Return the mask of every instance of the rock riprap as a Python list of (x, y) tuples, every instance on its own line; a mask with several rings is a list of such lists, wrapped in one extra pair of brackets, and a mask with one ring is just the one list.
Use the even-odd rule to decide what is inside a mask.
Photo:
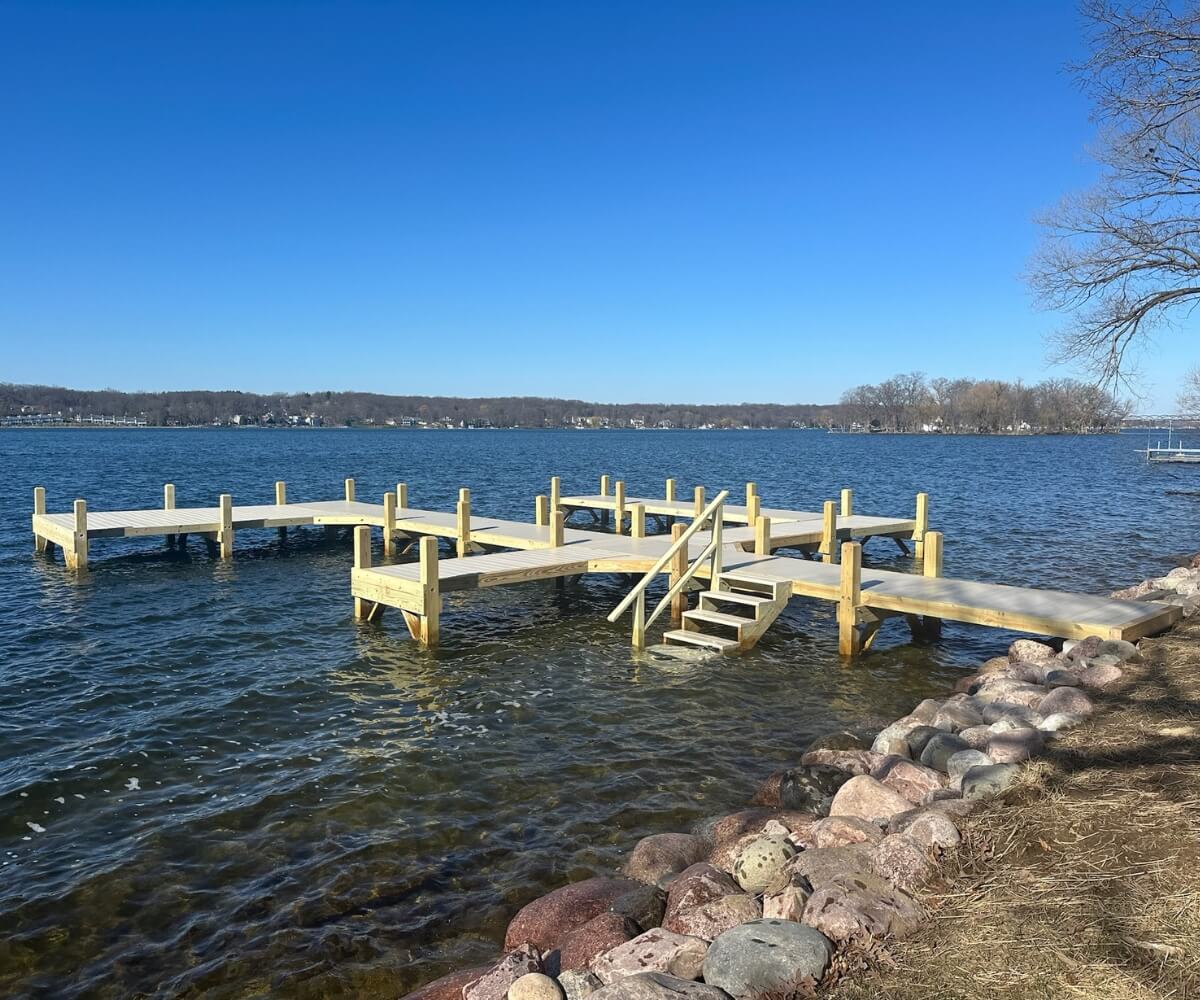
[(787, 881), (784, 872), (786, 862), (797, 853), (795, 846), (784, 836), (763, 836), (752, 841), (742, 850), (734, 864), (732, 874), (742, 889), (750, 893), (762, 893), (774, 887), (780, 887)]
[(790, 921), (763, 919), (749, 922), (729, 930), (713, 941), (704, 960), (703, 975), (705, 983), (723, 990), (736, 1000), (756, 1000), (765, 996), (790, 996), (796, 989), (805, 985), (815, 986), (829, 965), (833, 950), (830, 941), (813, 927)]
[(703, 939), (658, 928), (647, 932), (599, 956), (593, 961), (591, 971), (606, 985), (627, 977), (646, 972), (658, 972), (689, 981), (699, 977), (709, 943)]

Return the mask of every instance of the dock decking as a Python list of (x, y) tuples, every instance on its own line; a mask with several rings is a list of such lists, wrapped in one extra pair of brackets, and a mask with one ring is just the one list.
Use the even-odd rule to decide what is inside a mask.
[[(81, 499), (70, 513), (46, 513), (44, 489), (36, 489), (32, 525), (38, 551), (60, 545), (69, 568), (87, 570), (90, 540), (103, 538), (202, 535), (223, 558), (231, 558), (236, 531), (316, 525), (356, 527), (351, 589), (357, 617), (376, 621), (386, 606), (401, 610), (413, 636), (426, 645), (437, 644), (442, 593), (593, 573), (663, 575), (674, 588), (671, 604), (675, 640), (722, 650), (752, 645), (791, 597), (824, 600), (838, 605), (839, 647), (849, 656), (869, 648), (883, 619), (904, 615), (916, 635), (936, 634), (942, 619), (1068, 638), (1096, 635), (1130, 640), (1165, 629), (1181, 616), (1178, 607), (948, 578), (941, 576), (941, 534), (928, 528), (928, 497), (918, 494), (913, 518), (855, 515), (850, 490), (818, 512), (762, 507), (754, 484), (747, 484), (746, 505), (725, 506), (722, 494), (708, 506), (699, 487), (691, 504), (676, 500), (670, 479), (663, 499), (626, 497), (620, 481), (611, 492), (603, 480), (600, 493), (563, 497), (556, 478), (548, 496), (537, 497), (533, 524), (473, 514), (469, 490), (462, 490), (453, 513), (409, 507), (405, 483), (386, 494), (379, 505), (356, 500), (354, 479), (347, 479), (341, 500), (287, 503), (285, 483), (276, 483), (274, 504), (235, 505), (226, 493), (214, 508), (175, 508), (173, 485), (166, 486), (162, 509), (89, 512)], [(862, 543), (877, 536), (913, 542), (923, 565), (918, 575), (861, 566)], [(382, 528), (384, 556), (396, 556), (399, 541), (419, 547), (419, 561), (372, 566), (371, 529)], [(567, 516), (586, 509), (599, 522), (610, 514), (612, 533), (566, 528)], [(692, 520), (691, 529), (675, 523), (670, 535), (646, 533), (646, 514), (664, 521)], [(724, 604), (769, 606), (770, 615), (744, 618), (720, 609)], [(698, 609), (687, 611), (686, 585), (699, 590), (694, 578), (709, 582)], [(454, 542), (455, 558), (438, 557), (438, 538)], [(635, 622), (634, 646), (645, 643), (645, 629)], [(799, 549), (800, 557), (779, 555), (780, 549)], [(639, 595), (638, 612), (645, 621), (643, 598)], [(721, 633), (723, 628), (736, 632), (737, 640)]]

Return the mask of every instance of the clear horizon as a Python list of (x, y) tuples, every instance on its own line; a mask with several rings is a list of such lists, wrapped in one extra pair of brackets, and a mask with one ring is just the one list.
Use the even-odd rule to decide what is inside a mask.
[[(1080, 373), (1047, 363), (1045, 336), (1066, 318), (1037, 310), (1021, 277), (1039, 236), (1034, 216), (1094, 180), (1088, 105), (1064, 67), (1086, 51), (1075, 5), (1020, 2), (998, 10), (934, 2), (914, 9), (773, 4), (574, 7), (210, 4), (201, 9), (117, 3), (14, 3), (3, 8), (0, 182), (8, 195), (0, 238), (2, 381), (125, 391), (241, 390), (250, 392), (361, 391), (403, 395), (538, 396), (610, 403), (835, 402), (845, 389), (903, 372), (1033, 382)], [(1185, 316), (1142, 359), (1140, 412), (1172, 412), (1183, 371), (1200, 360), (1183, 352), (1192, 324)]]

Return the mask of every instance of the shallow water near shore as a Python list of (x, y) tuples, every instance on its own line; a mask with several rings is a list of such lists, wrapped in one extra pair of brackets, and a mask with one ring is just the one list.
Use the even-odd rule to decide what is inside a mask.
[[(743, 806), (760, 777), (795, 760), (818, 732), (897, 717), (923, 696), (944, 693), (965, 668), (1004, 649), (1011, 634), (948, 624), (939, 643), (913, 646), (902, 623), (885, 624), (875, 653), (850, 666), (838, 661), (832, 606), (795, 601), (750, 654), (696, 664), (633, 656), (627, 626), (604, 620), (631, 584), (622, 577), (588, 578), (560, 589), (551, 581), (448, 597), (439, 650), (421, 653), (393, 613), (379, 627), (355, 625), (348, 593), (349, 540), (327, 543), (320, 529), (240, 533), (231, 565), (211, 560), (195, 538), (186, 557), (167, 552), (161, 539), (93, 541), (91, 574), (77, 584), (56, 561), (34, 556), (28, 522), (33, 486), (45, 485), (52, 512), (83, 495), (93, 510), (157, 506), (164, 480), (176, 483), (178, 506), (211, 505), (226, 490), (238, 503), (269, 502), (280, 478), (294, 501), (338, 498), (344, 476), (356, 477), (359, 499), (375, 501), (402, 479), (414, 506), (451, 510), (459, 486), (470, 485), (475, 512), (531, 520), (534, 496), (558, 473), (566, 493), (594, 492), (601, 472), (625, 478), (629, 494), (660, 496), (664, 477), (738, 493), (754, 479), (766, 504), (812, 510), (850, 485), (858, 512), (908, 516), (918, 489), (931, 493), (931, 525), (946, 532), (946, 575), (1102, 593), (1170, 568), (1172, 555), (1195, 547), (1200, 469), (1146, 466), (1134, 452), (1146, 436), (988, 438), (874, 437), (803, 432), (489, 432), (192, 430), (98, 431), (44, 430), (0, 432), (0, 759), (0, 995), (11, 996), (395, 997), (443, 972), (490, 958), (518, 905), (570, 879), (611, 872), (638, 838)], [(865, 549), (866, 562), (908, 570), (913, 561), (883, 539)]]

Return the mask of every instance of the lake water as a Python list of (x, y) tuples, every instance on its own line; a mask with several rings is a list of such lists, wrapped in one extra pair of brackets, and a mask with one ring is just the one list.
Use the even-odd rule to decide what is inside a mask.
[[(962, 669), (1005, 648), (1009, 635), (949, 624), (938, 644), (912, 647), (902, 622), (885, 624), (875, 653), (850, 666), (838, 662), (833, 606), (794, 603), (749, 655), (701, 664), (647, 662), (630, 654), (628, 623), (604, 620), (629, 585), (623, 578), (589, 578), (560, 590), (551, 582), (449, 597), (438, 651), (420, 652), (394, 613), (379, 627), (355, 625), (348, 590), (350, 543), (326, 544), (320, 529), (297, 530), (282, 550), (274, 532), (240, 532), (232, 564), (211, 561), (196, 538), (187, 557), (167, 553), (161, 539), (94, 541), (91, 572), (81, 584), (31, 550), (31, 489), (44, 484), (52, 512), (83, 495), (93, 510), (158, 506), (164, 480), (176, 483), (179, 506), (212, 504), (226, 490), (240, 503), (271, 502), (273, 480), (287, 480), (290, 500), (337, 498), (348, 475), (365, 501), (406, 480), (412, 505), (451, 510), (459, 486), (471, 486), (475, 512), (531, 519), (534, 496), (558, 473), (565, 493), (594, 492), (602, 471), (625, 479), (630, 494), (661, 495), (664, 477), (714, 490), (757, 481), (764, 504), (812, 510), (850, 485), (858, 512), (907, 515), (918, 489), (931, 493), (931, 526), (944, 531), (946, 575), (1102, 592), (1171, 568), (1172, 556), (1198, 547), (1200, 468), (1146, 466), (1134, 452), (1146, 437), (977, 438), (873, 437), (805, 432), (428, 432), (199, 430), (127, 431), (38, 430), (0, 432), (0, 990), (0, 996), (395, 997), (441, 973), (491, 956), (514, 909), (549, 887), (613, 868), (639, 837), (743, 806), (761, 776), (793, 762), (812, 736), (838, 726), (900, 715), (922, 696), (945, 692)], [(909, 568), (890, 541), (871, 542), (867, 563)]]

